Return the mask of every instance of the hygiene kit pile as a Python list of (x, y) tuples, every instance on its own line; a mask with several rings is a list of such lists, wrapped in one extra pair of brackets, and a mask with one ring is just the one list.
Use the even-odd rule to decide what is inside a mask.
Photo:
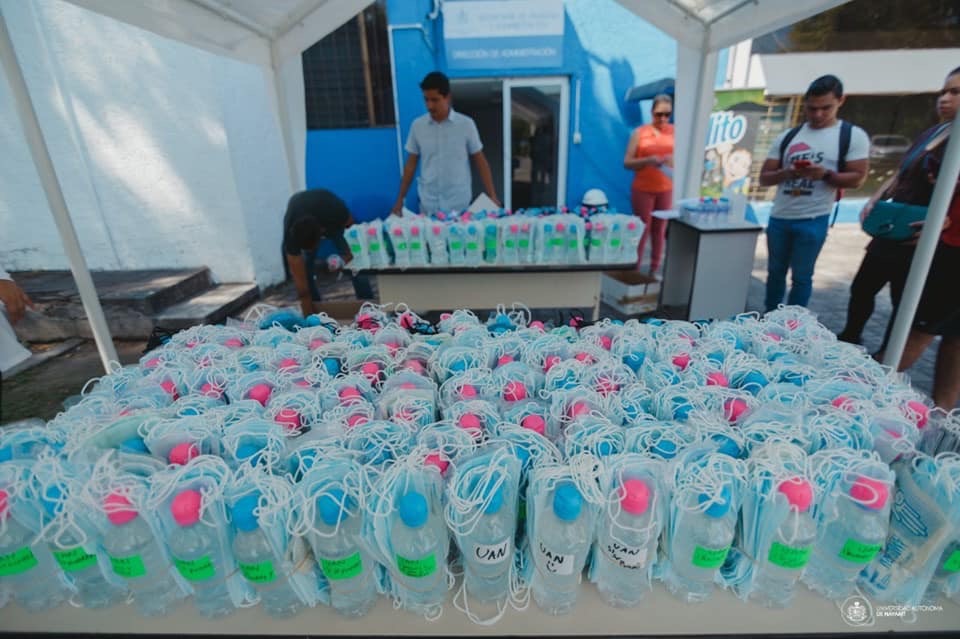
[(520, 306), (498, 309), (485, 321), (462, 309), (431, 325), (402, 305), (388, 308), (367, 304), (348, 327), (319, 314), (305, 318), (264, 306), (235, 326), (199, 326), (180, 332), (139, 361), (96, 380), (51, 422), (28, 421), (0, 430), (0, 601), (39, 611), (67, 601), (93, 609), (129, 601), (144, 615), (164, 615), (188, 598), (208, 618), (257, 604), (270, 615), (288, 616), (322, 604), (345, 616), (363, 616), (384, 596), (398, 607), (434, 620), (449, 603), (479, 624), (494, 623), (508, 611), (535, 605), (552, 615), (570, 612), (591, 580), (606, 604), (639, 605), (656, 581), (688, 603), (704, 601), (718, 588), (769, 607), (788, 607), (800, 587), (837, 601), (862, 591), (876, 601), (914, 606), (942, 596), (960, 599), (960, 414), (935, 410), (898, 375), (836, 338), (806, 310), (794, 307), (707, 323), (655, 320), (545, 326)]

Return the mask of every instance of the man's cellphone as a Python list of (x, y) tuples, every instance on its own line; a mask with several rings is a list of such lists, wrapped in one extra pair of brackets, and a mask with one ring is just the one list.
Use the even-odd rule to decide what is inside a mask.
[(812, 162), (808, 160), (797, 160), (793, 163), (796, 168), (806, 168), (810, 166), (811, 166)]

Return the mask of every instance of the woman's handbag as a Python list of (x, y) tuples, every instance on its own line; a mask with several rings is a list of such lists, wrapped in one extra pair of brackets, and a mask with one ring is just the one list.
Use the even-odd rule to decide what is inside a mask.
[(863, 230), (872, 237), (897, 241), (904, 241), (909, 239), (919, 230), (910, 224), (914, 222), (921, 222), (925, 219), (927, 212), (927, 206), (909, 204), (898, 202), (881, 200), (876, 203), (862, 223)]

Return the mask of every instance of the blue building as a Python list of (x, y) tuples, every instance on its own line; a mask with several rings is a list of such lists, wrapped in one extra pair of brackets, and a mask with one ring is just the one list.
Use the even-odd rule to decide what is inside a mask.
[[(513, 208), (542, 205), (577, 204), (588, 188), (604, 189), (615, 209), (629, 211), (630, 174), (623, 167), (623, 156), (631, 130), (647, 118), (648, 104), (626, 101), (629, 89), (676, 75), (676, 41), (613, 0), (523, 1), (483, 3), (507, 14), (519, 5), (546, 8), (546, 13), (519, 24), (501, 15), (476, 16), (455, 0), (380, 0), (306, 52), (303, 59), (307, 109), (306, 185), (338, 191), (360, 220), (386, 216), (397, 194), (404, 155), (402, 151), (412, 120), (426, 112), (418, 83), (429, 71), (441, 70), (452, 79), (454, 108), (475, 118), (503, 205)], [(416, 189), (411, 187), (406, 206), (418, 210)], [(493, 29), (484, 18), (501, 21)], [(474, 194), (482, 192), (475, 178)]]

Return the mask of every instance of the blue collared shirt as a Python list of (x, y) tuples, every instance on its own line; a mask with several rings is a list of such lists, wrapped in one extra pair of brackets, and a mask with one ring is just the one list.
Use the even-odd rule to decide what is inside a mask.
[(455, 112), (451, 107), (447, 119), (441, 122), (435, 121), (428, 113), (419, 117), (412, 123), (405, 148), (407, 153), (419, 155), (419, 167), (418, 190), (421, 212), (429, 214), (441, 210), (465, 210), (470, 205), (472, 198), (472, 180), (469, 157), (483, 149), (476, 126), (471, 117)]

